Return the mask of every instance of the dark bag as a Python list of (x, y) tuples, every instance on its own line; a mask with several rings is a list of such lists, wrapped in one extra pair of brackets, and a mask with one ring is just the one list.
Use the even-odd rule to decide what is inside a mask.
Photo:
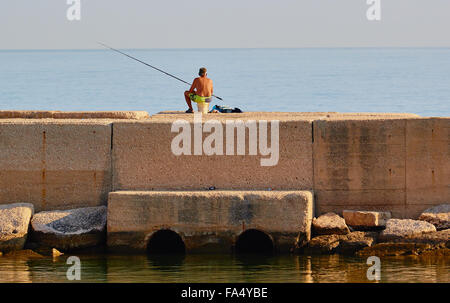
[(211, 111), (212, 113), (215, 109), (216, 110), (221, 113), (242, 113), (242, 110), (238, 108), (233, 108), (226, 106), (214, 105)]

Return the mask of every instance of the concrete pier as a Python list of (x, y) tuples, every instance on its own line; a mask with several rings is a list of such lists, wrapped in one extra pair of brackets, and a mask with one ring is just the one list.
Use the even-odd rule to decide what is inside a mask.
[[(108, 243), (115, 247), (130, 247), (136, 250), (145, 250), (152, 233), (162, 228), (174, 231), (181, 239), (187, 250), (192, 251), (209, 245), (229, 249), (245, 229), (259, 230), (268, 236), (276, 249), (287, 250), (293, 247), (299, 234), (308, 235), (306, 218), (329, 212), (341, 214), (343, 210), (390, 211), (394, 218), (417, 218), (422, 211), (432, 206), (447, 203), (450, 199), (450, 118), (419, 117), (413, 114), (271, 113), (207, 114), (202, 117), (202, 128), (212, 120), (225, 130), (228, 122), (267, 121), (269, 134), (272, 128), (269, 121), (278, 121), (279, 159), (275, 166), (261, 166), (263, 154), (250, 154), (250, 128), (244, 128), (243, 136), (245, 147), (243, 154), (226, 154), (224, 146), (223, 155), (191, 154), (175, 155), (171, 149), (172, 143), (177, 134), (172, 129), (176, 121), (183, 120), (190, 130), (191, 139), (195, 140), (194, 116), (177, 112), (164, 112), (150, 117), (144, 112), (62, 112), (0, 111), (0, 204), (17, 203), (32, 203), (36, 211), (66, 209), (89, 206), (108, 205)], [(232, 220), (229, 214), (235, 207), (233, 201), (252, 206), (252, 219)], [(221, 133), (218, 139), (239, 141), (237, 130), (231, 134)], [(204, 141), (210, 133), (202, 131), (200, 140)], [(218, 191), (204, 191), (213, 186)], [(310, 206), (315, 209), (303, 214)]]

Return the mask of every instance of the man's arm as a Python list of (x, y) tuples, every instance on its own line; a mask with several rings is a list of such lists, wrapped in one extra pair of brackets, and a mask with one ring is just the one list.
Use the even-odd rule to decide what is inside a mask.
[(213, 94), (213, 82), (211, 79), (211, 92), (210, 96), (214, 95)]
[(197, 78), (195, 78), (189, 90), (190, 93), (195, 93), (195, 90), (197, 86)]

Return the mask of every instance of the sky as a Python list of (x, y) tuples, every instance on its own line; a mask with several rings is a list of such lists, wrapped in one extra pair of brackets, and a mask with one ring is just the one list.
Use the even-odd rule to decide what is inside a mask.
[(0, 0), (0, 49), (93, 49), (100, 48), (95, 42), (100, 41), (118, 48), (278, 48), (323, 47), (450, 47), (450, 0), (381, 0), (381, 21), (369, 21), (365, 15), (370, 6), (363, 0), (182, 0), (81, 0), (81, 21), (71, 21), (67, 20), (68, 0)]

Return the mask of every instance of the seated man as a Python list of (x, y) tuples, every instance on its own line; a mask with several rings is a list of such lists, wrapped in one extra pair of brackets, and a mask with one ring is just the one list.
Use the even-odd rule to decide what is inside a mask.
[(189, 91), (185, 91), (184, 95), (187, 104), (189, 108), (185, 113), (193, 113), (193, 110), (191, 101), (198, 102), (207, 102), (207, 103), (211, 102), (212, 97), (213, 93), (213, 81), (207, 77), (207, 72), (206, 68), (202, 67), (199, 71), (199, 77), (194, 79), (194, 80)]

